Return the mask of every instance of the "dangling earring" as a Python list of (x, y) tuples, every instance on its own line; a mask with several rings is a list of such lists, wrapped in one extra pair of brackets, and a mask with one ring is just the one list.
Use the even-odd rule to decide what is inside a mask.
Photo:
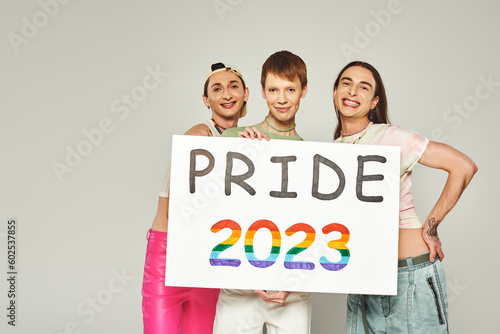
[(373, 110), (375, 109), (371, 109), (369, 112), (369, 121), (373, 121)]

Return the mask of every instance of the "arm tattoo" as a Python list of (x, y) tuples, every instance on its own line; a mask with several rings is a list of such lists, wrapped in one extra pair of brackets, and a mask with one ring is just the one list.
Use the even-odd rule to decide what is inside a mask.
[(429, 229), (427, 232), (428, 236), (432, 238), (436, 238), (438, 237), (437, 228), (440, 222), (439, 219), (437, 222), (436, 219), (433, 217), (428, 220), (429, 228)]

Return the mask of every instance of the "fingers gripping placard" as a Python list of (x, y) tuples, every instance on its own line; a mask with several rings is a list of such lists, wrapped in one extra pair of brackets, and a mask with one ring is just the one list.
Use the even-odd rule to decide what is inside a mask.
[(235, 138), (203, 138), (187, 136), (174, 136), (172, 151), (172, 167), (170, 196), (166, 285), (180, 286), (355, 293), (392, 294), (396, 293), (399, 186), (399, 148), (395, 147), (280, 141), (261, 142)]

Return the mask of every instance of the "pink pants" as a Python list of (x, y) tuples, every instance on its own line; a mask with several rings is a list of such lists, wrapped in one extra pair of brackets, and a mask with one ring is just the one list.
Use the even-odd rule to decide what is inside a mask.
[(144, 272), (142, 292), (143, 299), (142, 303), (144, 334), (212, 334), (216, 307), (219, 293), (219, 289), (176, 287), (165, 286), (165, 269), (166, 255), (167, 233), (149, 230), (147, 250)]

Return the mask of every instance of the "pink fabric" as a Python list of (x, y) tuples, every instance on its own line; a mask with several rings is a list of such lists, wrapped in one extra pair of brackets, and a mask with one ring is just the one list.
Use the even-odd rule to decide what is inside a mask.
[(166, 255), (167, 233), (151, 230), (149, 233), (142, 291), (143, 300), (142, 305), (144, 329), (144, 334), (212, 334), (217, 300), (219, 293), (219, 289), (176, 287), (165, 286), (165, 267)]

